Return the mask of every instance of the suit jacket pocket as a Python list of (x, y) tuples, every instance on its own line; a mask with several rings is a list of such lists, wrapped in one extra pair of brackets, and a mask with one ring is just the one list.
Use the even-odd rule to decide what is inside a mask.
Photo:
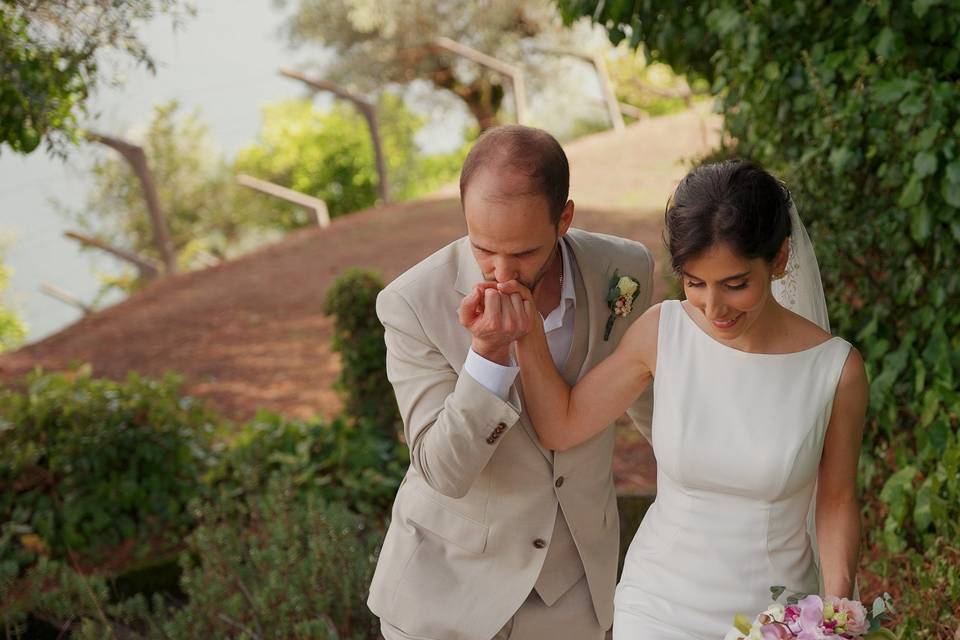
[(419, 490), (408, 492), (405, 508), (408, 518), (418, 526), (471, 553), (480, 554), (484, 552), (489, 527), (448, 508)]

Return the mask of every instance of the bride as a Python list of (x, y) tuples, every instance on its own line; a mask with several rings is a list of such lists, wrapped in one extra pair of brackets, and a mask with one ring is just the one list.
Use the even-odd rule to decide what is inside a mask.
[(682, 180), (668, 206), (665, 221), (672, 266), (682, 280), (686, 301), (666, 301), (647, 310), (628, 330), (616, 350), (571, 389), (555, 369), (538, 314), (527, 291), (514, 281), (498, 285), (503, 294), (521, 293), (533, 328), (516, 346), (528, 410), (543, 445), (556, 451), (571, 448), (601, 432), (652, 382), (654, 386), (653, 448), (658, 462), (657, 497), (631, 543), (615, 599), (614, 638), (620, 640), (721, 639), (738, 613), (753, 615), (770, 605), (770, 586), (780, 585), (797, 592), (851, 597), (858, 555), (859, 517), (855, 480), (867, 402), (867, 382), (861, 355), (844, 340), (830, 335), (817, 265), (808, 238), (785, 186), (756, 164), (737, 160), (700, 166)]

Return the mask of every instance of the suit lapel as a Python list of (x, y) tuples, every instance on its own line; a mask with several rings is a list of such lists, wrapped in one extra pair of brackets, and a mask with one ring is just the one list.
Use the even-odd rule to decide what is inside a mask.
[(577, 294), (578, 313), (582, 305), (587, 316), (586, 321), (581, 323), (579, 313), (575, 330), (576, 334), (585, 333), (587, 342), (585, 355), (573, 380), (578, 381), (598, 362), (608, 354), (607, 343), (603, 341), (603, 330), (610, 312), (606, 300), (609, 279), (612, 275), (613, 269), (610, 259), (603, 251), (591, 250), (588, 233), (572, 228), (566, 236), (574, 257), (579, 276)]
[(457, 278), (455, 284), (455, 289), (461, 294), (466, 295), (470, 293), (475, 285), (484, 279), (480, 268), (472, 252), (470, 245), (469, 237), (463, 237), (456, 247), (458, 266)]

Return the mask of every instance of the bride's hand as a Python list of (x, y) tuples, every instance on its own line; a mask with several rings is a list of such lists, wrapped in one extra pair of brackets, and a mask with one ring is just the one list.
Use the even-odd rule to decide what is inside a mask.
[(502, 295), (510, 299), (515, 308), (519, 306), (529, 328), (526, 334), (517, 340), (522, 342), (530, 338), (535, 338), (539, 336), (545, 336), (543, 326), (543, 319), (538, 311), (532, 294), (528, 288), (515, 279), (496, 285)]

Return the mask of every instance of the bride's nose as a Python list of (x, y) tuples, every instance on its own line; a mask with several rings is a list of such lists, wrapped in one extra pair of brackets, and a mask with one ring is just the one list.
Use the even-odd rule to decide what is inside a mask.
[(722, 300), (722, 296), (715, 290), (708, 288), (704, 300), (703, 312), (707, 319), (712, 321), (724, 318), (726, 310)]

